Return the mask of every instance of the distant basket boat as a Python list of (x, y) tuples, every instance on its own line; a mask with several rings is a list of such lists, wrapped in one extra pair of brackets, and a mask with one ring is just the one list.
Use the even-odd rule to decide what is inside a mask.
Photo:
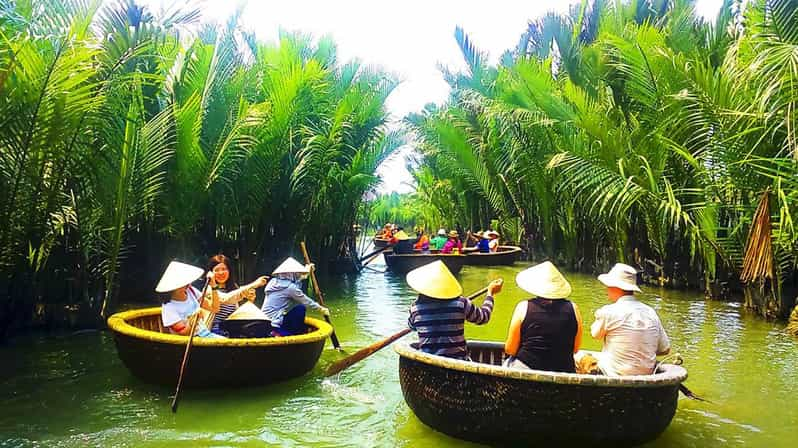
[(389, 270), (396, 273), (406, 273), (414, 269), (437, 260), (442, 260), (449, 270), (454, 274), (458, 274), (466, 262), (467, 256), (463, 255), (447, 254), (398, 254), (386, 253), (385, 258), (386, 264)]
[(515, 263), (522, 253), (522, 248), (515, 246), (499, 246), (497, 252), (484, 253), (473, 251), (467, 253), (466, 265), (478, 265), (482, 266), (491, 265), (511, 265)]
[(383, 248), (388, 246), (390, 242), (390, 239), (378, 237), (374, 237), (373, 242), (375, 248)]
[[(319, 359), (326, 340), (332, 332), (332, 327), (321, 320), (306, 318), (305, 323), (315, 331), (302, 335), (274, 338), (230, 339), (212, 339), (195, 337), (183, 385), (196, 388), (217, 387), (237, 387), (267, 384), (300, 376), (311, 370)], [(154, 307), (117, 313), (108, 318), (108, 326), (112, 330), (119, 357), (132, 374), (145, 382), (174, 386), (177, 380), (182, 359), (188, 337), (170, 334), (164, 331), (161, 321), (161, 307)]]
[(468, 343), (469, 355), (474, 362), (461, 361), (424, 353), (414, 348), (415, 344), (399, 343), (394, 348), (400, 354), (399, 371), (401, 388), (406, 402), (420, 420), (432, 428), (457, 438), (483, 443), (528, 446), (631, 446), (654, 439), (668, 427), (676, 411), (680, 383), (687, 378), (686, 369), (673, 365), (664, 365), (656, 375), (613, 377), (511, 369), (500, 366), (504, 356), (503, 343), (473, 341)]

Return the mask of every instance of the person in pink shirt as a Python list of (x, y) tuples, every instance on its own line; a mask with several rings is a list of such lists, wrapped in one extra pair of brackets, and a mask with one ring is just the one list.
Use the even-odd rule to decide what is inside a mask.
[(618, 263), (608, 272), (597, 277), (607, 288), (608, 298), (612, 303), (601, 308), (595, 312), (595, 321), (591, 326), (591, 337), (603, 341), (602, 352), (598, 354), (598, 366), (607, 375), (645, 375), (652, 374), (656, 363), (656, 356), (669, 354), (670, 350), (670, 341), (656, 312), (650, 307), (637, 300), (634, 293), (641, 292), (636, 283), (637, 270), (625, 264)]
[(448, 239), (441, 250), (441, 253), (444, 254), (461, 253), (463, 248), (462, 243), (459, 239), (459, 235), (457, 231), (451, 230), (448, 235)]

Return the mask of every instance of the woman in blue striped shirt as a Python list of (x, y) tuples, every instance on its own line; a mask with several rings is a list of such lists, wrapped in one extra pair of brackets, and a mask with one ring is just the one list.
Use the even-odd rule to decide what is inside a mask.
[(237, 310), (241, 301), (245, 298), (251, 302), (255, 300), (255, 289), (266, 285), (268, 278), (263, 275), (254, 281), (242, 287), (238, 286), (232, 273), (230, 259), (222, 254), (211, 256), (206, 267), (213, 272), (216, 285), (214, 289), (218, 292), (220, 305), (219, 310), (214, 316), (211, 327), (211, 332), (224, 336), (228, 336), (225, 331), (221, 329), (221, 322), (227, 319), (231, 314)]
[(477, 307), (469, 299), (462, 297), (462, 287), (442, 261), (438, 260), (407, 273), (407, 284), (420, 295), (411, 306), (408, 326), (418, 332), (419, 349), (424, 352), (469, 361), (464, 334), (464, 322), (468, 321), (478, 325), (489, 323), (494, 303), (494, 295), (501, 292), (502, 280), (495, 280), (488, 285), (487, 295), (481, 307)]

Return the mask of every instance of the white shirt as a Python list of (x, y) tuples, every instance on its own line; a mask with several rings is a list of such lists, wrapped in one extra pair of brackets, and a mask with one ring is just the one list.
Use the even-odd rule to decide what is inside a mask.
[[(179, 301), (171, 300), (162, 306), (162, 322), (164, 327), (168, 328), (177, 323), (184, 320), (188, 322), (188, 317), (194, 314), (200, 308), (198, 298), (200, 293), (196, 288), (192, 287), (187, 291), (187, 298), (183, 301)], [(197, 324), (200, 330), (205, 328), (204, 324), (201, 319)]]
[(595, 312), (595, 321), (590, 328), (593, 337), (604, 341), (602, 355), (599, 360), (599, 366), (608, 375), (644, 375), (651, 374), (656, 362), (656, 354), (670, 350), (670, 342), (658, 316), (652, 308), (640, 302), (633, 296), (622, 296), (616, 303), (604, 306)]

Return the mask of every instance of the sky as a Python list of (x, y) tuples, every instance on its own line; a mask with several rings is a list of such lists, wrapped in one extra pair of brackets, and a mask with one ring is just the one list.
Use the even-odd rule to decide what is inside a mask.
[[(572, 0), (494, 0), (490, 2), (469, 0), (405, 0), (401, 1), (361, 0), (279, 0), (275, 1), (251, 0), (247, 2), (230, 0), (138, 0), (156, 11), (164, 6), (189, 3), (202, 5), (203, 21), (222, 22), (238, 7), (243, 7), (241, 18), (242, 26), (255, 32), (260, 40), (275, 41), (279, 30), (300, 31), (314, 36), (331, 35), (337, 44), (339, 61), (358, 59), (365, 64), (377, 66), (398, 76), (402, 82), (386, 101), (393, 120), (398, 120), (410, 112), (419, 111), (429, 102), (440, 104), (446, 100), (449, 89), (438, 69), (439, 64), (455, 69), (464, 67), (459, 49), (453, 37), (455, 26), (461, 26), (479, 49), (487, 53), (494, 64), (505, 50), (514, 48), (529, 21), (549, 11), (566, 12)], [(405, 167), (405, 157), (412, 148), (405, 148), (383, 164), (378, 171), (383, 181), (379, 192), (412, 191), (411, 178)], [(698, 0), (696, 8), (699, 14), (709, 17), (716, 14), (723, 0)]]

